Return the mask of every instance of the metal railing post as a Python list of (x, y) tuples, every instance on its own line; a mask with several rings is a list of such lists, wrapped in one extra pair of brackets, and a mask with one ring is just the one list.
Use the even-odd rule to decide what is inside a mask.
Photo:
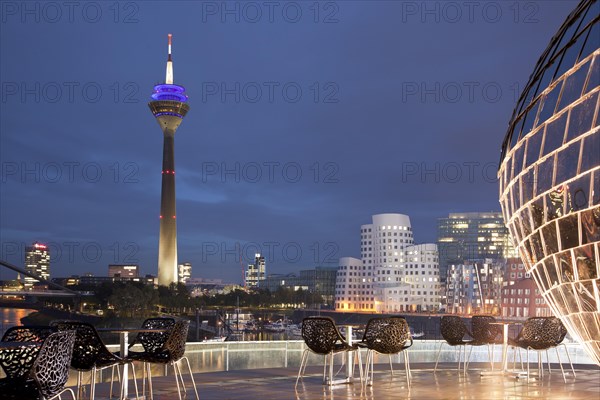
[(229, 371), (229, 345), (230, 344), (226, 343), (226, 349), (225, 347), (226, 353), (226, 371)]

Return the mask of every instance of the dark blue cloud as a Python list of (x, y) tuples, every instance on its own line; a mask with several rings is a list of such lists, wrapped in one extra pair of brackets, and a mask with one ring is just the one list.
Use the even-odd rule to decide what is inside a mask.
[[(52, 242), (56, 250), (51, 272), (55, 276), (91, 272), (104, 275), (108, 262), (138, 262), (145, 273), (156, 273), (162, 136), (146, 105), (153, 85), (163, 80), (167, 32), (174, 33), (175, 81), (187, 86), (191, 108), (176, 136), (179, 260), (193, 262), (196, 277), (218, 277), (239, 281), (242, 269), (235, 249), (242, 249), (245, 264), (257, 246), (267, 254), (268, 272), (287, 272), (319, 265), (334, 265), (339, 256), (359, 256), (359, 228), (375, 213), (398, 212), (410, 215), (417, 242), (435, 241), (436, 219), (454, 211), (498, 210), (494, 165), (513, 105), (537, 58), (575, 2), (528, 2), (515, 9), (513, 3), (481, 2), (470, 16), (465, 2), (320, 2), (317, 15), (312, 2), (278, 2), (271, 19), (262, 2), (119, 2), (118, 14), (105, 3), (95, 3), (102, 11), (98, 18), (91, 7), (76, 9), (71, 21), (65, 8), (59, 20), (39, 3), (38, 16), (4, 10), (0, 27), (2, 96), (0, 125), (2, 169), (0, 203), (2, 258), (22, 264), (22, 246), (36, 240)], [(262, 7), (260, 19), (253, 13), (253, 6)], [(222, 6), (241, 14), (223, 14)], [(298, 22), (294, 23), (296, 9), (303, 11)], [(462, 10), (459, 19), (451, 7)]]

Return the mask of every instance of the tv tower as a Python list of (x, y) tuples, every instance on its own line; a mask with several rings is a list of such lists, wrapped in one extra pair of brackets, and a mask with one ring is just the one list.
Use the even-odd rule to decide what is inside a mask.
[(185, 93), (185, 87), (173, 84), (173, 65), (171, 52), (172, 42), (172, 34), (168, 34), (168, 54), (165, 83), (154, 86), (152, 100), (148, 104), (164, 134), (162, 173), (159, 246), (158, 259), (158, 284), (167, 286), (172, 283), (178, 281), (177, 260), (177, 238), (176, 215), (175, 184), (174, 135), (182, 120), (189, 110), (188, 97)]

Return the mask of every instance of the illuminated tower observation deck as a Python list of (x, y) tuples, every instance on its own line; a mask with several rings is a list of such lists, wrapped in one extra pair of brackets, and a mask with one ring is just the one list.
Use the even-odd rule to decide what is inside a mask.
[(171, 52), (172, 35), (168, 34), (168, 56), (165, 83), (154, 86), (152, 101), (148, 102), (149, 107), (161, 128), (164, 136), (163, 153), (160, 222), (160, 230), (158, 260), (158, 285), (167, 285), (178, 281), (177, 260), (177, 237), (176, 214), (175, 183), (174, 135), (183, 118), (187, 114), (189, 107), (184, 87), (173, 84), (173, 66)]

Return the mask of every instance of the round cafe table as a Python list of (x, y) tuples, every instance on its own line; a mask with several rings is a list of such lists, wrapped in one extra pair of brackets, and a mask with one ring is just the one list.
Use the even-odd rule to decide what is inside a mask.
[[(128, 338), (130, 333), (155, 332), (166, 332), (168, 329), (144, 328), (98, 328), (97, 331), (103, 333), (119, 333), (120, 351), (120, 355), (122, 358), (126, 358), (128, 354), (128, 346), (129, 348)], [(122, 381), (121, 399), (128, 399), (128, 364), (123, 364)]]

